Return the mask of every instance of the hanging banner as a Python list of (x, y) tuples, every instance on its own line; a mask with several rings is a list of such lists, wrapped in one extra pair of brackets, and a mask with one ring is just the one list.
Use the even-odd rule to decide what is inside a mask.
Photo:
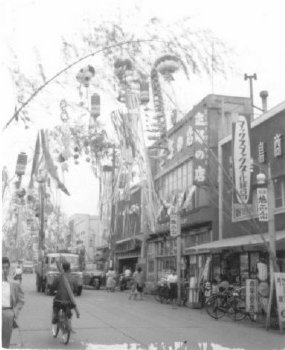
[(252, 204), (251, 181), (251, 151), (250, 144), (249, 125), (249, 121), (247, 117), (242, 115), (239, 115), (236, 123), (233, 123), (233, 135), (232, 140), (233, 150), (234, 185), (235, 190), (233, 192), (233, 202), (240, 204)]
[(282, 273), (274, 273), (276, 292), (276, 296), (278, 312), (278, 315), (280, 330), (285, 330), (285, 274), (284, 272)]
[(258, 186), (257, 191), (257, 209), (259, 221), (263, 222), (267, 222), (268, 220), (268, 192), (266, 187), (263, 187), (259, 188)]
[(194, 155), (193, 160), (194, 158), (193, 165), (193, 183), (198, 186), (205, 185), (206, 181), (206, 177), (208, 160), (208, 123), (207, 112), (206, 110), (203, 112), (198, 112), (194, 117)]
[(171, 215), (170, 213), (170, 236), (173, 237), (178, 237), (176, 236), (180, 235), (180, 215), (176, 213), (172, 213)]

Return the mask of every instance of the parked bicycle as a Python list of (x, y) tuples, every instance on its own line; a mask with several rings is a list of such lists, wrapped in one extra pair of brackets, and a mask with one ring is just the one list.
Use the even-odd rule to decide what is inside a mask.
[(211, 296), (207, 301), (205, 305), (206, 305), (206, 310), (209, 315), (210, 316), (216, 319), (220, 319), (227, 314), (230, 317), (236, 321), (243, 320), (248, 315), (253, 322), (254, 318), (246, 311), (246, 304), (244, 299), (241, 295), (241, 290), (244, 288), (239, 288), (235, 289), (231, 287), (225, 290), (220, 290), (220, 292)]
[[(161, 303), (167, 303), (165, 304), (171, 303), (170, 293), (170, 289), (167, 283), (168, 282), (160, 282), (157, 286), (154, 296), (157, 301)], [(189, 290), (189, 284), (185, 282), (181, 282), (181, 301), (180, 306), (186, 306), (188, 300)]]

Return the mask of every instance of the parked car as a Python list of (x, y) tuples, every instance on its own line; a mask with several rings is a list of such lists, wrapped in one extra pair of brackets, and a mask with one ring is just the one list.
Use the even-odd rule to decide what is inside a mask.
[(103, 282), (104, 276), (104, 272), (96, 269), (96, 264), (88, 263), (87, 263), (83, 272), (83, 285), (88, 286), (92, 286), (97, 290), (99, 290)]
[(32, 261), (24, 261), (22, 265), (22, 269), (23, 273), (33, 273), (34, 271), (34, 265)]

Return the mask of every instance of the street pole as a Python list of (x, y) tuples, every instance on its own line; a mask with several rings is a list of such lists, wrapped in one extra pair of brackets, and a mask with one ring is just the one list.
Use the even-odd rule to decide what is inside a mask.
[(271, 167), (269, 162), (268, 167), (268, 223), (269, 239), (270, 257), (270, 271), (271, 277), (275, 271), (276, 272), (277, 268), (276, 259), (276, 239), (275, 226), (274, 209), (275, 205), (274, 200), (274, 186), (273, 181), (271, 175)]
[(177, 297), (178, 305), (182, 304), (181, 303), (181, 215), (179, 211), (178, 210), (177, 217)]

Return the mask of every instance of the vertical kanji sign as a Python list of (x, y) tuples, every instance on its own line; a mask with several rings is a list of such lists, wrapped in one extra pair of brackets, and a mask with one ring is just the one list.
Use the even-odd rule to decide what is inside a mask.
[(259, 221), (263, 222), (267, 222), (268, 220), (268, 195), (267, 188), (265, 187), (259, 187), (261, 188), (257, 188), (257, 209)]
[(276, 295), (278, 314), (280, 330), (285, 330), (285, 273), (274, 273), (275, 285), (276, 291)]
[(198, 112), (194, 117), (194, 130), (195, 128), (194, 137), (194, 162), (193, 170), (194, 174), (193, 181), (195, 185), (203, 185), (206, 183), (206, 179), (208, 159), (208, 123), (207, 112), (205, 111), (203, 112)]
[(233, 192), (233, 202), (242, 205), (247, 204), (251, 204), (252, 199), (251, 192), (251, 150), (250, 145), (249, 126), (249, 122), (247, 116), (239, 115), (236, 123), (233, 123), (233, 157), (234, 179), (234, 183), (235, 189)]

